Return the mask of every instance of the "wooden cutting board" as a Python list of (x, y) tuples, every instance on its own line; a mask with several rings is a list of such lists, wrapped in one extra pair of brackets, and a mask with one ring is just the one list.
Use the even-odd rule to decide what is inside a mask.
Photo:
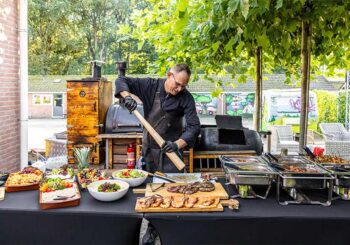
[(140, 202), (136, 202), (135, 211), (138, 212), (154, 212), (163, 212), (161, 213), (170, 212), (219, 212), (224, 210), (219, 198), (217, 198), (216, 202), (212, 205), (208, 207), (199, 207), (195, 206), (191, 208), (184, 207), (180, 208), (172, 208), (174, 207), (164, 208), (158, 207), (142, 208), (142, 206), (138, 203)]
[[(226, 192), (221, 183), (214, 183), (215, 187), (215, 190), (211, 192), (203, 192), (199, 191), (195, 193), (190, 195), (186, 194), (186, 196), (197, 197), (218, 197), (221, 199), (228, 199), (229, 197), (228, 193)], [(184, 185), (184, 183), (166, 183), (164, 187), (162, 187), (154, 192), (152, 192), (151, 185), (149, 182), (146, 187), (145, 197), (150, 196), (157, 194), (160, 195), (164, 197), (169, 196), (174, 196), (174, 197), (178, 196), (182, 196), (185, 194), (177, 193), (172, 193), (167, 191), (167, 187), (173, 186)], [(162, 184), (156, 184), (152, 183), (153, 189), (154, 189), (161, 185)]]
[(64, 208), (65, 207), (77, 206), (80, 205), (80, 198), (81, 198), (78, 186), (76, 183), (73, 183), (73, 187), (75, 190), (76, 195), (74, 197), (66, 199), (67, 200), (55, 200), (48, 202), (43, 202), (42, 195), (44, 193), (40, 192), (40, 208), (45, 210), (46, 209)]

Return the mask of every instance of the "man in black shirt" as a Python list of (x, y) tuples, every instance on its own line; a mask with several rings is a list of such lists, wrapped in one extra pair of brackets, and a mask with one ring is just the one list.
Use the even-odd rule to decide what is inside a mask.
[[(115, 97), (124, 97), (124, 105), (131, 112), (136, 109), (138, 103), (130, 96), (133, 94), (139, 97), (143, 103), (145, 118), (160, 135), (165, 141), (164, 145), (160, 148), (150, 135), (145, 130), (143, 138), (143, 143), (142, 152), (147, 170), (151, 172), (159, 171), (166, 172), (178, 172), (178, 170), (167, 157), (161, 154), (167, 152), (178, 152), (181, 156), (182, 149), (186, 146), (193, 147), (196, 139), (200, 131), (200, 123), (196, 111), (194, 99), (186, 87), (190, 78), (191, 72), (188, 66), (184, 64), (178, 64), (169, 71), (166, 79), (144, 78), (133, 78), (121, 76), (116, 81), (116, 90)], [(183, 125), (183, 116), (187, 122), (185, 128)]]

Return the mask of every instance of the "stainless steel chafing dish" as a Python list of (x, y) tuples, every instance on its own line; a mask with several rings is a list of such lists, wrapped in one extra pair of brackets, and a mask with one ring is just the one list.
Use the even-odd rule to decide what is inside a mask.
[[(278, 173), (277, 188), (277, 196), (279, 203), (283, 205), (294, 204), (320, 204), (328, 207), (331, 203), (332, 197), (333, 176), (325, 169), (305, 158), (301, 156), (285, 156), (287, 157), (274, 156), (270, 154), (266, 154), (265, 156), (269, 161), (269, 165), (275, 169)], [(322, 201), (311, 198), (305, 194), (305, 190), (322, 190), (326, 189), (328, 194), (326, 199)], [(294, 199), (290, 201), (286, 200), (281, 202), (280, 191), (281, 188), (287, 191), (287, 193)]]
[(350, 200), (350, 164), (345, 164), (341, 165), (332, 163), (319, 163), (320, 166), (325, 169), (329, 171), (334, 177), (333, 186), (333, 190), (341, 199), (346, 200)]
[[(220, 156), (220, 160), (226, 174), (227, 184), (230, 184), (234, 186), (238, 193), (232, 197), (253, 198), (259, 198), (266, 199), (270, 190), (272, 182), (275, 178), (277, 173), (274, 169), (267, 165), (266, 161), (260, 157), (246, 156), (232, 157)], [(257, 190), (256, 186), (265, 187), (262, 195), (257, 194)]]

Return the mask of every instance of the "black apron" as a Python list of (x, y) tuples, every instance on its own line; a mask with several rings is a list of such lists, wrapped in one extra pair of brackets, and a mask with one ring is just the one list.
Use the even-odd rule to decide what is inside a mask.
[[(183, 117), (177, 116), (173, 116), (163, 110), (161, 106), (160, 96), (160, 85), (159, 85), (154, 99), (152, 108), (147, 118), (146, 119), (150, 124), (165, 141), (175, 141), (179, 139), (182, 134), (183, 126)], [(143, 138), (142, 153), (144, 161), (146, 165), (146, 170), (153, 173), (156, 171), (159, 171), (167, 173), (176, 173), (180, 172), (167, 156), (164, 154), (162, 154), (160, 148), (153, 138), (145, 129), (144, 131)], [(182, 158), (182, 151), (178, 153), (180, 153), (180, 158)]]

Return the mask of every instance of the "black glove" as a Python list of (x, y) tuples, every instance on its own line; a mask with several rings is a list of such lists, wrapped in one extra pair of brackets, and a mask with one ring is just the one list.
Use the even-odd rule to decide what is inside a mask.
[(123, 101), (124, 105), (130, 112), (130, 113), (136, 109), (137, 107), (137, 102), (129, 95), (130, 96), (126, 96)]
[(178, 146), (175, 142), (169, 141), (165, 141), (161, 148), (162, 153), (163, 152), (168, 152), (166, 153), (177, 152), (178, 150)]

